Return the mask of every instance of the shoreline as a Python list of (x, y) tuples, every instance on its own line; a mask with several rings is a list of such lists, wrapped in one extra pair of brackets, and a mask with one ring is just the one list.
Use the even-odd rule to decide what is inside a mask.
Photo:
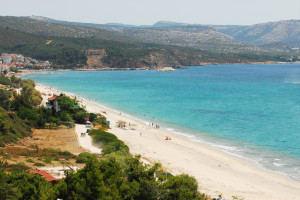
[[(278, 174), (261, 169), (246, 161), (233, 156), (218, 149), (199, 143), (189, 140), (181, 136), (162, 129), (154, 129), (141, 120), (131, 116), (120, 114), (115, 110), (102, 105), (98, 103), (83, 98), (79, 98), (86, 107), (89, 112), (99, 112), (108, 118), (106, 119), (111, 122), (111, 127), (108, 131), (114, 134), (128, 145), (132, 154), (140, 154), (144, 160), (151, 162), (149, 163), (159, 162), (172, 173), (177, 174), (186, 173), (195, 177), (199, 184), (200, 191), (209, 195), (216, 196), (223, 193), (223, 197), (228, 198), (235, 196), (246, 199), (297, 199), (300, 195), (300, 183)], [(115, 121), (122, 120), (132, 124), (126, 130), (115, 127)], [(50, 90), (48, 86), (42, 85), (37, 83), (36, 89), (42, 92), (51, 91), (52, 94), (61, 92), (55, 89)], [(170, 136), (173, 140), (165, 140), (165, 136)], [(62, 92), (72, 97), (74, 94)], [(107, 114), (103, 114), (105, 110)]]
[[(20, 77), (21, 76), (28, 74), (34, 74), (38, 72), (46, 72), (48, 71), (55, 72), (72, 71), (120, 71), (149, 70), (157, 70), (157, 68), (144, 67), (138, 68), (111, 68), (107, 67), (105, 68), (86, 68), (66, 69), (62, 68), (56, 69), (51, 69), (51, 68), (35, 70), (36, 69), (22, 69), (20, 73)], [(198, 66), (220, 65), (255, 65), (260, 64), (264, 65), (273, 64), (300, 64), (300, 61), (291, 62), (271, 61), (266, 61), (262, 62), (258, 62), (238, 63), (200, 63)], [(183, 66), (178, 68), (174, 67), (172, 67), (176, 70), (177, 69), (186, 69), (194, 66)]]

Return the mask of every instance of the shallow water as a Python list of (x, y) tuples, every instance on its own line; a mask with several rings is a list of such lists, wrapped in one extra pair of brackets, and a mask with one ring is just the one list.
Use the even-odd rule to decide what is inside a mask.
[(286, 174), (300, 181), (300, 70), (300, 64), (275, 64), (273, 65), (223, 65), (192, 67), (171, 72), (141, 71), (68, 71), (61, 74), (43, 75), (29, 75), (25, 78), (31, 78), (40, 83), (55, 87), (60, 90), (71, 92), (129, 114), (149, 122), (153, 122), (170, 131), (181, 134), (195, 141), (207, 143), (231, 154), (249, 159), (266, 168)]

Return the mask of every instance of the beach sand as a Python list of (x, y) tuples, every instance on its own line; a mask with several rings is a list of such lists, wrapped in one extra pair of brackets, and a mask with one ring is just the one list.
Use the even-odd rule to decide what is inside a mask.
[[(165, 169), (175, 175), (185, 173), (195, 177), (199, 184), (199, 191), (215, 197), (221, 194), (227, 199), (233, 199), (232, 195), (240, 199), (249, 200), (269, 200), (300, 199), (300, 183), (278, 174), (259, 168), (252, 163), (230, 155), (206, 145), (194, 142), (182, 137), (160, 129), (155, 129), (150, 125), (93, 102), (80, 98), (83, 104), (89, 112), (96, 112), (106, 116), (108, 121), (110, 121), (111, 127), (108, 131), (114, 134), (128, 145), (132, 154), (140, 154), (142, 158), (150, 163), (160, 162)], [(36, 89), (47, 94), (59, 94), (60, 92), (50, 87), (37, 84)], [(124, 129), (116, 127), (116, 122), (120, 120), (125, 121), (128, 126)], [(165, 140), (165, 136), (170, 136), (172, 140)], [(44, 101), (51, 96), (44, 96)], [(72, 97), (71, 93), (65, 93)]]

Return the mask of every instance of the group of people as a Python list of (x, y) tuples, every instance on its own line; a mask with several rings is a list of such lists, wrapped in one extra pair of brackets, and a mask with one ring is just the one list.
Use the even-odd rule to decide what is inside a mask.
[(154, 123), (149, 123), (149, 126), (151, 126), (155, 129), (159, 129), (160, 127), (160, 126), (152, 124)]

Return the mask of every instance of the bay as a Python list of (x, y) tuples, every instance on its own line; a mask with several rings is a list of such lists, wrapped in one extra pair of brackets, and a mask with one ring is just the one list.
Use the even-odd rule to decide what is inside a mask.
[(25, 79), (30, 77), (39, 83), (51, 86), (63, 91), (74, 93), (148, 122), (153, 122), (168, 130), (198, 142), (205, 143), (234, 155), (253, 161), (258, 165), (277, 172), (285, 174), (299, 181), (300, 179), (300, 64), (273, 64), (271, 65), (219, 65), (197, 66), (170, 72), (160, 72), (148, 70), (144, 71), (70, 71), (49, 75), (26, 75)]

